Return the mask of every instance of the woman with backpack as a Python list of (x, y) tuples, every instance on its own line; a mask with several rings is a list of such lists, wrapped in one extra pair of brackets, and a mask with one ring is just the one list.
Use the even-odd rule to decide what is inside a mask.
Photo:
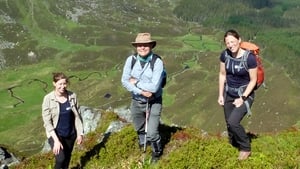
[(133, 120), (134, 127), (137, 133), (138, 137), (138, 143), (141, 149), (144, 149), (144, 153), (149, 142), (152, 148), (152, 163), (158, 160), (162, 154), (162, 150), (161, 139), (159, 129), (160, 118), (162, 107), (162, 85), (164, 68), (163, 63), (159, 56), (153, 53), (152, 49), (156, 46), (156, 41), (151, 39), (151, 33), (139, 33), (135, 40), (132, 44), (135, 48), (136, 54), (127, 57), (123, 70), (121, 81), (124, 87), (130, 92), (132, 96), (130, 109)]
[(237, 31), (233, 30), (228, 30), (224, 36), (224, 42), (227, 48), (221, 53), (220, 58), (219, 86), (219, 92), (218, 101), (219, 105), (223, 106), (226, 124), (230, 143), (239, 150), (239, 154), (238, 159), (243, 160), (247, 159), (251, 154), (251, 150), (250, 139), (241, 123), (242, 120), (248, 112), (249, 112), (254, 100), (254, 89), (256, 85), (257, 77), (257, 64), (256, 59), (254, 55), (248, 51), (243, 49), (240, 47), (241, 39)]

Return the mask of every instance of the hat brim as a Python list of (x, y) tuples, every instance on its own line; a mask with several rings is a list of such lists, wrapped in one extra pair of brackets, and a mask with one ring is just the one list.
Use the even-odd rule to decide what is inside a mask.
[(151, 41), (147, 42), (131, 42), (131, 43), (135, 48), (137, 44), (152, 44), (152, 47), (153, 49), (156, 45), (156, 41)]

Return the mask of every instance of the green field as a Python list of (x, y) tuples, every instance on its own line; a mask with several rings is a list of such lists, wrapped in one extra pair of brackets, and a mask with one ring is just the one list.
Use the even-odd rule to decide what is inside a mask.
[[(236, 0), (236, 5), (223, 5), (216, 1), (192, 0), (180, 2), (176, 0), (169, 2), (152, 0), (148, 1), (108, 1), (100, 0), (94, 5), (87, 2), (73, 2), (57, 0), (53, 1), (27, 0), (22, 1), (12, 0), (8, 1), (0, 1), (0, 8), (3, 13), (0, 18), (0, 42), (11, 42), (15, 44), (14, 48), (0, 47), (0, 56), (5, 56), (6, 66), (0, 72), (0, 111), (1, 115), (0, 138), (0, 144), (11, 146), (27, 155), (40, 151), (45, 136), (41, 118), (41, 105), (43, 97), (46, 93), (52, 90), (51, 79), (51, 72), (62, 71), (72, 77), (70, 89), (77, 93), (79, 97), (80, 104), (105, 110), (110, 107), (116, 108), (129, 105), (129, 94), (121, 85), (120, 80), (124, 61), (133, 51), (131, 44), (138, 32), (151, 32), (158, 45), (154, 51), (163, 57), (168, 73), (168, 83), (164, 92), (164, 107), (162, 120), (170, 124), (174, 123), (183, 126), (189, 126), (199, 128), (212, 133), (218, 133), (225, 130), (222, 108), (218, 106), (217, 101), (218, 87), (219, 55), (224, 48), (223, 37), (224, 30), (232, 27), (238, 29), (244, 40), (252, 40), (261, 46), (261, 51), (266, 71), (266, 89), (262, 88), (257, 91), (257, 98), (253, 108), (253, 116), (244, 121), (246, 128), (254, 132), (275, 132), (284, 130), (297, 123), (299, 115), (299, 89), (300, 79), (298, 75), (300, 69), (298, 65), (300, 52), (299, 11), (294, 6), (300, 4), (299, 0), (288, 1), (270, 0), (271, 6), (265, 6), (258, 8), (243, 4), (244, 0)], [(241, 17), (237, 17), (232, 11), (236, 8)], [(33, 58), (27, 55), (31, 51), (37, 55)], [(113, 96), (108, 99), (103, 96), (108, 93)], [(254, 13), (248, 21), (244, 22), (247, 17)], [(212, 8), (204, 8), (203, 3)], [(188, 10), (182, 13), (177, 9)], [(195, 9), (188, 5), (195, 4)], [(203, 20), (194, 18), (208, 18)], [(218, 13), (214, 10), (223, 10)], [(185, 4), (188, 8), (182, 8)]]

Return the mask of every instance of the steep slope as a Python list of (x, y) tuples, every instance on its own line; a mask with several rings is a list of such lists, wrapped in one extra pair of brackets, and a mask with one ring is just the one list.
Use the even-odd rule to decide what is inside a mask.
[[(130, 44), (138, 32), (150, 31), (159, 44), (155, 51), (163, 57), (170, 77), (164, 93), (164, 100), (163, 121), (169, 124), (175, 123), (184, 126), (192, 126), (211, 132), (221, 132), (225, 130), (222, 108), (217, 105), (217, 86), (219, 55), (223, 48), (222, 41), (223, 30), (210, 27), (204, 27), (198, 24), (184, 21), (176, 17), (172, 12), (178, 1), (113, 0), (109, 1), (101, 0), (82, 0), (70, 1), (56, 0), (50, 1), (28, 0), (21, 1), (15, 0), (0, 1), (1, 16), (0, 23), (0, 40), (1, 44), (0, 53), (1, 66), (0, 79), (0, 106), (1, 110), (0, 143), (17, 146), (15, 147), (28, 155), (39, 151), (45, 138), (40, 115), (40, 107), (44, 94), (52, 90), (51, 81), (51, 71), (63, 71), (71, 76), (71, 89), (78, 93), (80, 104), (103, 109), (129, 106), (130, 96), (120, 84), (120, 77), (125, 59), (133, 50)], [(260, 89), (257, 93), (257, 100), (253, 108), (253, 117), (245, 121), (248, 130), (259, 132), (279, 131), (287, 128), (296, 123), (300, 107), (297, 103), (300, 91), (294, 80), (289, 78), (284, 67), (285, 63), (274, 63), (267, 50), (275, 46), (268, 46), (268, 38), (277, 33), (275, 28), (270, 36), (265, 36), (265, 32), (257, 34), (257, 39), (263, 41), (262, 53), (266, 70), (266, 83), (269, 89)], [(110, 94), (109, 98), (103, 96)]]
[[(131, 124), (126, 125), (120, 132), (104, 132), (109, 122), (114, 122), (118, 121), (118, 117), (108, 111), (103, 113), (101, 123), (94, 133), (86, 135), (84, 144), (80, 146), (76, 146), (72, 158), (70, 167), (74, 169), (80, 168), (91, 169), (108, 168), (112, 169), (121, 168), (140, 168), (155, 169), (184, 168), (203, 169), (220, 168), (228, 169), (235, 168), (239, 169), (250, 168), (264, 169), (279, 168), (298, 168), (300, 160), (299, 155), (299, 147), (300, 143), (299, 136), (299, 131), (296, 127), (289, 131), (285, 131), (277, 134), (257, 134), (249, 133), (252, 139), (252, 155), (248, 160), (242, 161), (237, 160), (238, 151), (230, 146), (225, 133), (216, 135), (209, 134), (196, 128), (183, 128), (175, 126), (170, 126), (162, 124), (160, 127), (164, 152), (160, 160), (156, 163), (150, 164), (151, 152), (149, 146), (144, 154), (139, 148), (137, 142), (137, 136)], [(18, 169), (49, 168), (53, 165), (53, 154), (51, 152), (43, 154), (37, 154), (29, 158), (24, 159), (21, 164), (13, 167)]]

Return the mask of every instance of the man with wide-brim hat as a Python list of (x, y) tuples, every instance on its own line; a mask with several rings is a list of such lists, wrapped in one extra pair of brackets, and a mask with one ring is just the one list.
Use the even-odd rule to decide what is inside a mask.
[(136, 36), (135, 42), (132, 42), (132, 44), (135, 48), (137, 45), (138, 44), (151, 44), (152, 46), (151, 48), (153, 49), (156, 45), (156, 41), (151, 39), (151, 34), (149, 33), (138, 33), (137, 38)]
[(163, 73), (164, 69), (163, 62), (157, 54), (153, 53), (152, 49), (156, 46), (156, 41), (151, 39), (151, 33), (138, 33), (138, 34), (134, 42), (130, 42), (136, 48), (136, 53), (128, 57), (124, 66), (123, 71), (122, 77), (121, 81), (123, 86), (130, 92), (132, 96), (130, 109), (133, 121), (134, 127), (138, 135), (138, 144), (142, 150), (146, 151), (146, 146), (150, 143), (152, 150), (152, 161), (157, 161), (162, 154), (161, 138), (158, 130), (160, 119), (162, 107), (162, 85)]

